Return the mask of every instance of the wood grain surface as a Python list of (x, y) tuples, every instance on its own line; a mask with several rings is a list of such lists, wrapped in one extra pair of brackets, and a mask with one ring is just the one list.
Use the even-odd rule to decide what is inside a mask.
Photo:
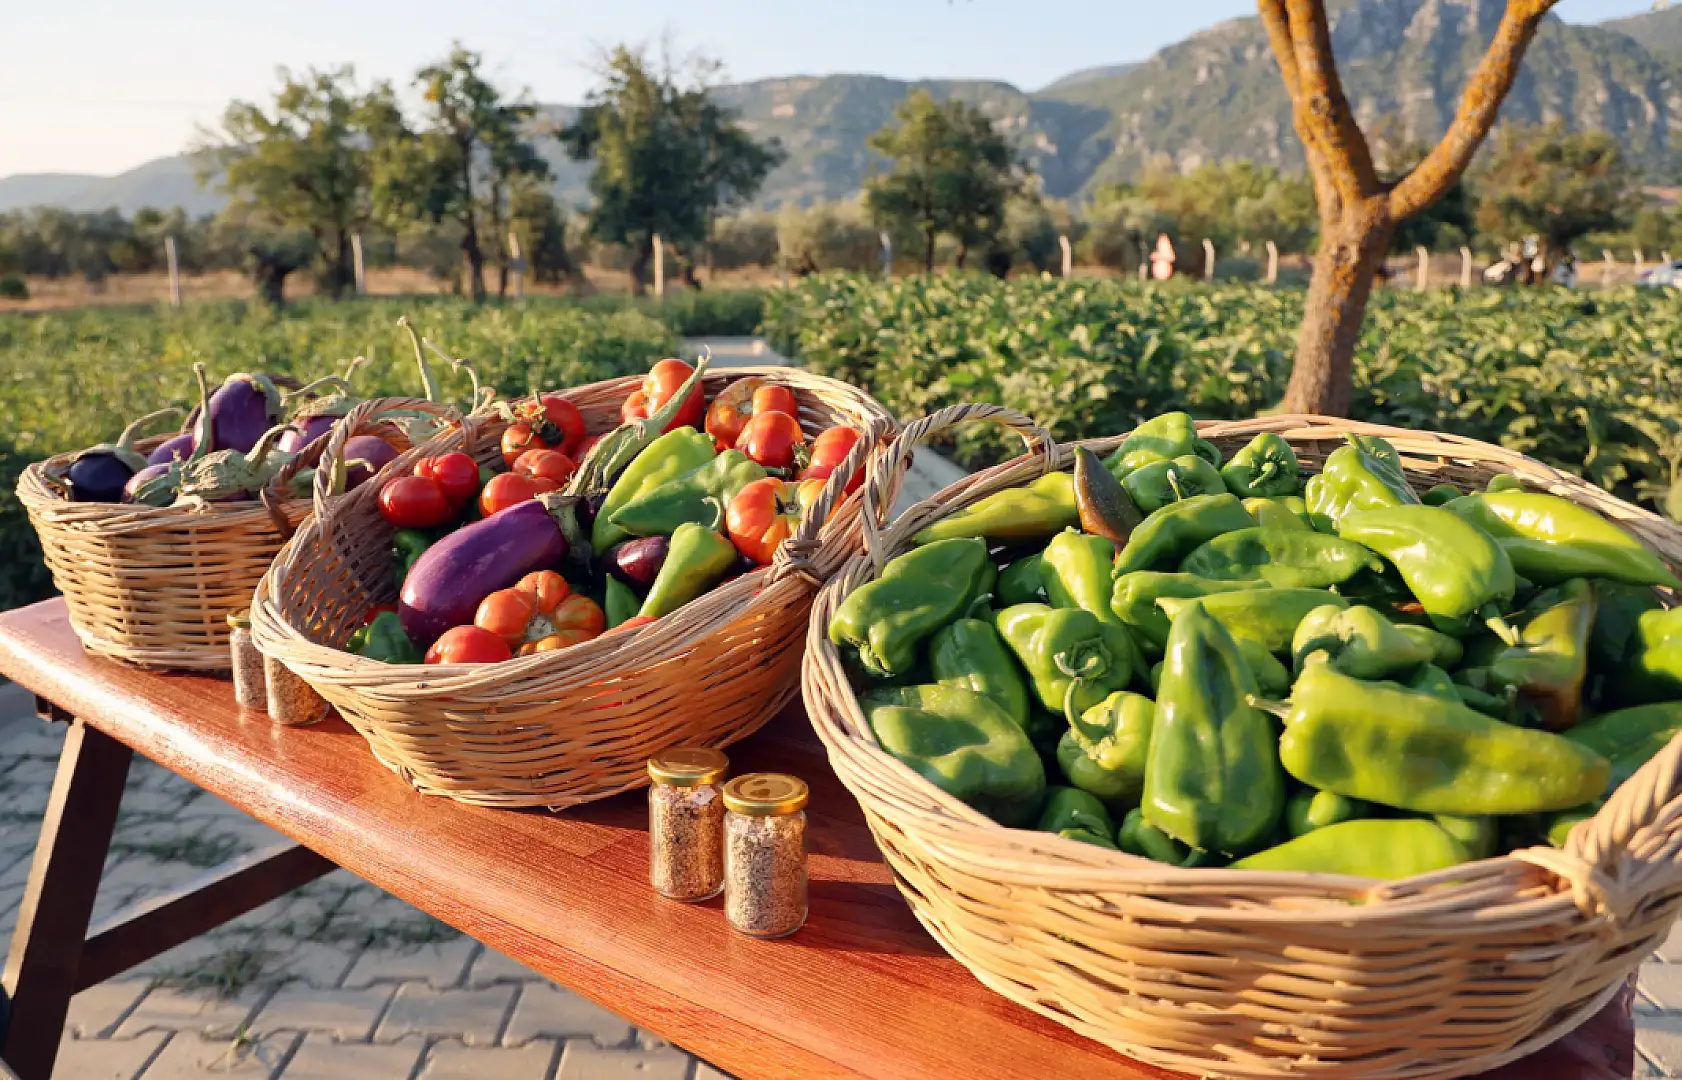
[[(1007, 1001), (983, 987), (927, 937), (893, 887), (855, 803), (835, 779), (797, 705), (730, 751), (734, 771), (773, 770), (798, 774), (810, 783), (811, 916), (804, 930), (778, 942), (749, 939), (728, 929), (718, 900), (693, 906), (664, 900), (649, 887), (646, 797), (634, 793), (561, 813), (474, 808), (416, 794), (374, 760), (359, 736), (335, 719), (307, 729), (283, 729), (234, 704), (230, 683), (206, 677), (147, 673), (83, 653), (70, 629), (61, 600), (0, 614), (0, 672), (159, 763), (376, 885), (745, 1080), (844, 1077), (995, 1080), (1055, 1076), (1126, 1080), (1175, 1075), (1133, 1062)], [(1589, 1024), (1544, 1052), (1491, 1075), (1501, 1079), (1612, 1080), (1632, 1073), (1631, 996), (1627, 991)]]

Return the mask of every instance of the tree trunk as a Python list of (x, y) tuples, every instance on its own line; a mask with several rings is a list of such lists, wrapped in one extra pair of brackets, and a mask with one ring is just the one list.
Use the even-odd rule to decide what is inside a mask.
[(641, 296), (645, 294), (645, 277), (652, 259), (652, 240), (646, 237), (634, 245), (630, 269), (632, 295)]
[(334, 300), (342, 299), (347, 289), (354, 285), (354, 263), (349, 232), (343, 229), (338, 229), (336, 235), (335, 255), (329, 267), (330, 276), (329, 287), (330, 294)]
[(956, 255), (956, 267), (960, 270), (964, 269), (967, 258), (968, 250), (968, 246), (966, 241), (960, 240)]
[(1340, 417), (1349, 415), (1352, 398), (1352, 362), (1371, 289), (1388, 247), (1394, 224), (1377, 208), (1359, 207), (1338, 220), (1322, 222), (1322, 239), (1314, 263), (1293, 369), (1284, 402), (1286, 413), (1313, 413)]
[(465, 228), (461, 246), (466, 259), (472, 298), (477, 303), (482, 303), (486, 297), (483, 272), (484, 258), (477, 231), (473, 194), (471, 163), (471, 141), (462, 147), (462, 196), (465, 209), (462, 215)]
[(936, 231), (932, 225), (925, 225), (924, 229), (925, 241), (924, 266), (926, 275), (932, 275), (935, 263)]

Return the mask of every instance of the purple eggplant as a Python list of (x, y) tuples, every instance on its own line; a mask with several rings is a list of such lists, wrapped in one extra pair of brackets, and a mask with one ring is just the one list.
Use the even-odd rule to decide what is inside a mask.
[(404, 578), (398, 609), (402, 626), (415, 645), (423, 650), (450, 628), (471, 623), (480, 603), (491, 593), (513, 585), (528, 572), (558, 567), (570, 549), (559, 522), (552, 516), (551, 505), (566, 498), (553, 496), (522, 502), (444, 536), (419, 556)]
[(357, 435), (347, 440), (344, 449), (344, 458), (348, 468), (347, 477), (347, 490), (354, 488), (365, 482), (376, 472), (398, 456), (398, 450), (385, 440), (373, 435)]
[(670, 542), (668, 537), (661, 535), (626, 541), (608, 550), (605, 561), (608, 572), (614, 577), (633, 588), (639, 595), (645, 594), (655, 579), (669, 552)]
[(236, 450), (242, 453), (249, 452), (266, 431), (277, 424), (283, 415), (283, 397), (269, 376), (262, 374), (237, 373), (229, 376), (211, 396), (208, 405), (212, 435), (212, 450)]
[(162, 462), (147, 465), (133, 474), (124, 487), (122, 494), (121, 501), (125, 503), (134, 503), (136, 499), (136, 493), (142, 485), (155, 478), (166, 474), (171, 468), (171, 462)]
[(149, 465), (166, 464), (175, 459), (185, 459), (191, 455), (194, 438), (193, 432), (188, 430), (171, 437), (152, 450), (146, 459)]
[(158, 411), (137, 419), (126, 426), (115, 443), (103, 444), (80, 452), (73, 459), (65, 475), (73, 502), (117, 502), (122, 500), (126, 486), (137, 472), (147, 466), (146, 458), (133, 449), (133, 444), (140, 430), (148, 424), (166, 416), (179, 417), (181, 410), (172, 408)]
[(327, 435), (338, 418), (330, 415), (320, 415), (296, 419), (281, 438), (277, 449), (283, 452), (295, 454), (311, 444), (317, 439)]

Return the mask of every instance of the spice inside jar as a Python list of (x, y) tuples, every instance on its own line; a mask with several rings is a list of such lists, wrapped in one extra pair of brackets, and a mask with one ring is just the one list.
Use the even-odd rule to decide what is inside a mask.
[(306, 681), (272, 657), (265, 657), (266, 702), (268, 714), (272, 722), (286, 726), (301, 726), (315, 723), (326, 717), (329, 705)]
[(723, 789), (725, 810), (725, 915), (735, 929), (751, 936), (774, 938), (791, 934), (802, 926), (807, 916), (807, 874), (805, 841), (807, 785), (796, 777), (761, 772), (732, 779)]
[(228, 615), (231, 668), (236, 702), (244, 708), (265, 709), (267, 704), (266, 692), (265, 659), (256, 646), (252, 635), (249, 610), (242, 610)]
[(650, 789), (650, 880), (655, 890), (668, 898), (691, 902), (709, 899), (719, 892), (723, 883), (723, 834), (724, 808), (719, 787), (728, 769), (728, 759), (721, 751), (710, 748), (677, 748), (649, 760), (647, 768), (652, 782)]

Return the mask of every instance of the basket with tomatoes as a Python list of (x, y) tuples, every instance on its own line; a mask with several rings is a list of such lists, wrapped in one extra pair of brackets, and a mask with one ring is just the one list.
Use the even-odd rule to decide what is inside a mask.
[(252, 618), (258, 645), (313, 684), (370, 743), (378, 757), (420, 790), (491, 806), (566, 806), (640, 785), (648, 756), (678, 744), (723, 745), (756, 729), (796, 693), (804, 620), (816, 588), (860, 542), (856, 493), (870, 455), (895, 429), (883, 407), (853, 387), (791, 368), (710, 370), (667, 358), (643, 376), (534, 395), (475, 415), (471, 424), (402, 455), (299, 531), (258, 590)]

